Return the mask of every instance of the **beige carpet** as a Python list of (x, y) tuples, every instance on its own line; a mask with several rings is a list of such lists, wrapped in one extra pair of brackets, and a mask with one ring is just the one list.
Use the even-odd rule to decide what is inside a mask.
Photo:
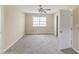
[(4, 53), (7, 54), (61, 54), (64, 52), (61, 52), (58, 48), (58, 44), (56, 43), (58, 43), (56, 38), (52, 35), (25, 35), (24, 37), (17, 42), (10, 48)]

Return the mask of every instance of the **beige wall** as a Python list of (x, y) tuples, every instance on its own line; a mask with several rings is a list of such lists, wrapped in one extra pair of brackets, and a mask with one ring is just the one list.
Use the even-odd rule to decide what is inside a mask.
[(33, 14), (27, 13), (29, 14), (25, 14), (26, 16), (26, 20), (25, 18), (26, 23), (25, 30), (25, 34), (31, 34), (44, 33), (53, 33), (54, 31), (54, 18), (53, 14), (48, 14), (42, 16), (45, 16), (47, 17), (47, 27), (41, 28), (43, 27), (39, 28), (32, 27), (32, 22), (33, 16), (40, 16), (40, 14)]
[(2, 41), (3, 43), (2, 38), (2, 6), (0, 6), (0, 53), (2, 50)]
[(79, 7), (73, 10), (73, 47), (78, 53), (79, 51)]
[(5, 31), (5, 40), (4, 49), (6, 49), (15, 42), (19, 39), (24, 35), (25, 25), (25, 20), (24, 22), (25, 18), (24, 20), (25, 16), (23, 12), (20, 11), (22, 10), (20, 10), (15, 6), (5, 6), (4, 9), (4, 21), (5, 25), (4, 23)]

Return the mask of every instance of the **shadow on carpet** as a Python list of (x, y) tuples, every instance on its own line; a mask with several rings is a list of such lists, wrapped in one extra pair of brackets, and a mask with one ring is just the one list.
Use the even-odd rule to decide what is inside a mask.
[(68, 49), (62, 49), (61, 51), (66, 54), (79, 54), (71, 48), (66, 48)]

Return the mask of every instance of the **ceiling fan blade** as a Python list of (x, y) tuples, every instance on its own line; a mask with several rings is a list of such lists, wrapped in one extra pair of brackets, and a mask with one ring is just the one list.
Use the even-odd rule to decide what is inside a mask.
[(50, 9), (45, 9), (41, 6), (43, 5), (39, 5), (39, 7), (38, 11), (44, 13), (48, 13), (46, 12), (52, 10)]
[(46, 10), (50, 11), (52, 9), (43, 9)]
[(44, 13), (47, 13), (45, 10)]

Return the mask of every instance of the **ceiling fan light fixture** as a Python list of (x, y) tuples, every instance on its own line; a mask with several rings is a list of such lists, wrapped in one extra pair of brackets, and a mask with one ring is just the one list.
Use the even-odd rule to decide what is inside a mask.
[(50, 9), (45, 9), (41, 6), (43, 5), (39, 5), (39, 10), (38, 8), (39, 13), (48, 13), (46, 12), (52, 10)]

